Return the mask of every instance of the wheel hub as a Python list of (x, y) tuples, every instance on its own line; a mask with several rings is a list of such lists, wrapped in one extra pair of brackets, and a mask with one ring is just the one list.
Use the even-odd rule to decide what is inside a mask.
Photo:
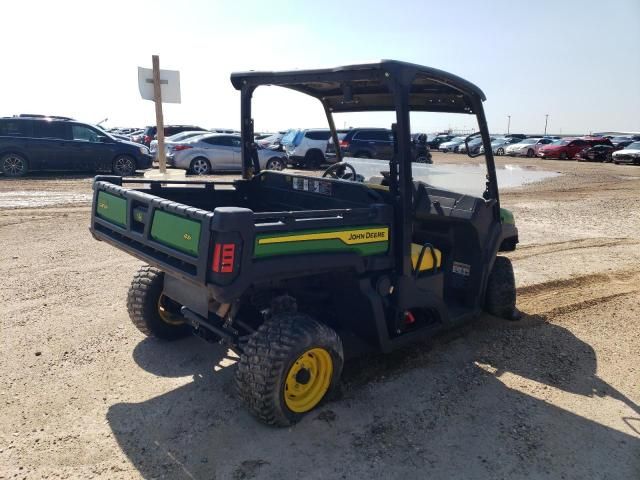
[(329, 388), (333, 373), (333, 361), (328, 351), (322, 348), (314, 348), (302, 353), (290, 368), (285, 380), (284, 391), (284, 398), (286, 406), (294, 412), (299, 413), (307, 412), (316, 406), (322, 399)]

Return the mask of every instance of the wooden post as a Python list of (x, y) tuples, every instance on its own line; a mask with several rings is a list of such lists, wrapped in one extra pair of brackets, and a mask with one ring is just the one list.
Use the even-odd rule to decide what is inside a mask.
[(157, 140), (159, 169), (162, 174), (166, 173), (166, 158), (164, 132), (164, 127), (162, 105), (162, 101), (160, 77), (159, 56), (154, 54), (152, 57), (153, 78), (154, 90), (154, 98), (156, 118), (157, 134)]

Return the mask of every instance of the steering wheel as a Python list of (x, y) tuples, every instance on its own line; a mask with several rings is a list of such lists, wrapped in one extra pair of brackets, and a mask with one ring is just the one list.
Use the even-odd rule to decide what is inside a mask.
[[(344, 162), (339, 162), (328, 167), (324, 172), (322, 176), (324, 178), (330, 178), (346, 180), (357, 180), (357, 175), (355, 169), (351, 164)], [(348, 173), (347, 170), (351, 170)]]

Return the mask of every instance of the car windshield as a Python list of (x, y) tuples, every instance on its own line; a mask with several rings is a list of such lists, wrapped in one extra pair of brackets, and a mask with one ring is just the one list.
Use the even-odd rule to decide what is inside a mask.
[(517, 143), (521, 144), (534, 144), (538, 142), (540, 140), (537, 138), (529, 138), (528, 139), (524, 139), (521, 141)]
[(640, 142), (635, 142), (630, 144), (624, 149), (631, 149), (640, 150)]
[(570, 142), (570, 140), (557, 140), (553, 142), (552, 141), (551, 145), (564, 146), (569, 144)]
[(506, 142), (506, 139), (504, 138), (494, 138), (491, 143), (493, 144), (497, 144)]

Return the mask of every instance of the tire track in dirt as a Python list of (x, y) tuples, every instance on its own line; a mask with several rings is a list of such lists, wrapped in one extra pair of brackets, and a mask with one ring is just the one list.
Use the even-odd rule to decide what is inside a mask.
[(517, 250), (508, 256), (513, 260), (521, 260), (530, 258), (535, 256), (551, 254), (582, 249), (609, 247), (624, 245), (640, 245), (640, 241), (632, 238), (621, 237), (623, 238), (590, 238), (560, 242), (520, 246)]
[(518, 308), (524, 313), (530, 315), (543, 315), (549, 320), (562, 315), (578, 311), (631, 294), (640, 293), (640, 272), (636, 270), (615, 271), (609, 274), (599, 273), (561, 280), (556, 280), (518, 288)]

